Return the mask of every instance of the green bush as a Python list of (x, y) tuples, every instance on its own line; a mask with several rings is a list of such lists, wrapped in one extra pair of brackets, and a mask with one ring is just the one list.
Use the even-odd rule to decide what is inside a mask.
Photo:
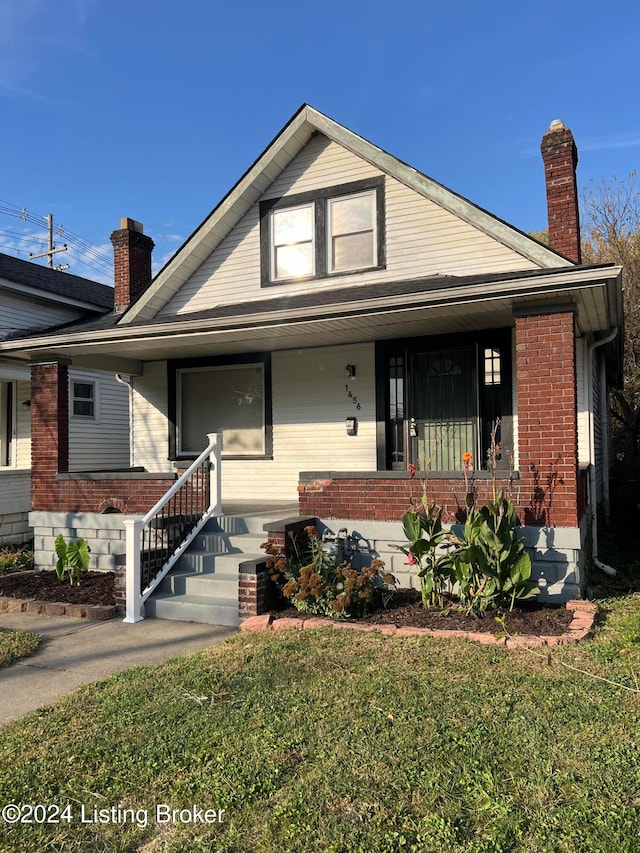
[(494, 500), (479, 508), (474, 507), (469, 500), (467, 516), (462, 535), (453, 553), (454, 575), (459, 585), (460, 599), (468, 605), (469, 612), (480, 613), (488, 609), (505, 608), (512, 610), (516, 600), (527, 599), (540, 592), (531, 579), (531, 559), (526, 551), (523, 539), (516, 533), (517, 522), (515, 508), (511, 500), (500, 491)]
[(326, 553), (316, 527), (309, 526), (293, 542), (293, 554), (288, 555), (269, 541), (263, 547), (268, 555), (267, 568), (271, 580), (277, 584), (283, 596), (299, 611), (328, 616), (361, 617), (374, 605), (377, 591), (389, 590), (395, 586), (395, 578), (391, 574), (383, 572), (384, 564), (381, 560), (373, 560), (371, 565), (360, 570), (355, 569), (347, 562), (338, 563)]

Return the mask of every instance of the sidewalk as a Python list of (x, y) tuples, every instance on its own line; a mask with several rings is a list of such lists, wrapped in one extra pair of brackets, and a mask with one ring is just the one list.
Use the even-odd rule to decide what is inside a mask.
[(169, 658), (200, 650), (222, 642), (225, 638), (237, 632), (236, 628), (148, 618), (136, 624), (125, 624), (118, 618), (102, 622), (96, 622), (65, 617), (50, 617), (21, 613), (0, 612), (0, 628), (29, 631), (41, 636), (41, 643), (34, 654), (0, 670), (0, 726), (10, 722), (44, 705), (51, 704), (80, 685), (105, 678), (115, 672), (138, 666), (158, 664)]

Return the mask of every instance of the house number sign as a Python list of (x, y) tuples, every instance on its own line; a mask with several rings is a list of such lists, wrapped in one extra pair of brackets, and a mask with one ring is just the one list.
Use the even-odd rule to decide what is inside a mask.
[(361, 405), (359, 401), (358, 402), (358, 397), (354, 395), (350, 389), (348, 384), (345, 384), (345, 390), (347, 395), (352, 401), (357, 411), (361, 410)]

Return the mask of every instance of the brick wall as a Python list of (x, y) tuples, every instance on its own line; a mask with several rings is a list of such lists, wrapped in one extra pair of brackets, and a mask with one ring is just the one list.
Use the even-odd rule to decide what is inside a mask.
[[(376, 476), (368, 477), (364, 472), (362, 476), (354, 475), (347, 477), (301, 479), (298, 489), (299, 499), (299, 511), (301, 515), (323, 518), (357, 519), (375, 521), (396, 521), (402, 518), (412, 502), (419, 505), (422, 499), (424, 484), (420, 479), (410, 479), (409, 475), (390, 478)], [(463, 479), (429, 476), (426, 485), (428, 497), (443, 508), (443, 522), (448, 523), (463, 521), (465, 516), (465, 484)], [(492, 485), (489, 479), (471, 479), (470, 486), (477, 502), (484, 502), (492, 498)], [(515, 497), (519, 490), (519, 482), (501, 478), (496, 483), (496, 488), (505, 490)]]
[(577, 527), (579, 493), (577, 447), (577, 406), (574, 313), (567, 311), (562, 313), (521, 317), (516, 318), (517, 395), (519, 443), (519, 466), (525, 525)]

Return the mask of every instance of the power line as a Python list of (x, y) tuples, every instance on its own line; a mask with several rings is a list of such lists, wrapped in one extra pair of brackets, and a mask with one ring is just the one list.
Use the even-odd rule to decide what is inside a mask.
[[(98, 271), (103, 274), (110, 274), (112, 270), (112, 262), (111, 255), (104, 252), (76, 233), (59, 226), (56, 231), (57, 235), (64, 236), (68, 245), (67, 248), (76, 262)], [(41, 254), (51, 260), (54, 249), (53, 244), (53, 224), (51, 214), (45, 217), (40, 218), (29, 213), (25, 207), (21, 208), (5, 200), (0, 200), (0, 214), (11, 216), (32, 224), (40, 228), (47, 227), (49, 236), (49, 251)], [(39, 236), (27, 234), (14, 234), (24, 240), (40, 240)], [(24, 250), (14, 247), (4, 247), (19, 252)], [(47, 226), (43, 224), (43, 219), (47, 219)], [(78, 257), (76, 252), (81, 253), (83, 257)]]

